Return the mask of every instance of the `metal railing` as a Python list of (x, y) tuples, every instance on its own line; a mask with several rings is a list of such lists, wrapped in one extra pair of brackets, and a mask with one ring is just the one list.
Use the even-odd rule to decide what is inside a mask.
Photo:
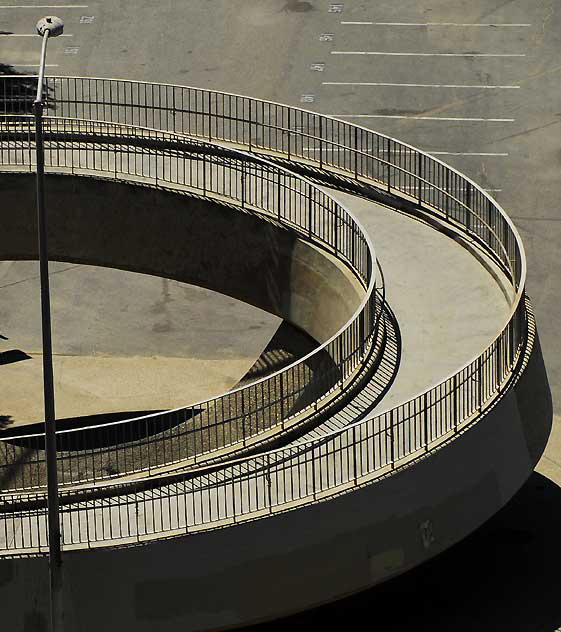
[[(424, 152), (387, 136), (347, 122), (297, 108), (249, 97), (190, 87), (117, 79), (66, 77), (45, 78), (46, 108), (53, 115), (113, 122), (176, 132), (211, 141), (225, 142), (247, 150), (310, 165), (403, 195), (442, 213), (447, 221), (458, 225), (483, 245), (506, 270), (518, 291), (525, 277), (525, 263), (520, 240), (510, 220), (485, 191), (454, 169)], [(29, 76), (0, 76), (0, 113), (8, 115), (30, 112)]]
[[(511, 281), (514, 297), (507, 321), (491, 344), (464, 367), (408, 402), (309, 443), (284, 448), (197, 472), (117, 484), (109, 483), (73, 496), (71, 492), (61, 493), (64, 547), (114, 543), (120, 544), (185, 533), (255, 518), (323, 499), (376, 478), (425, 453), (479, 419), (508, 386), (522, 362), (527, 340), (532, 341), (533, 319), (524, 294), (526, 263), (519, 235), (504, 211), (477, 185), (447, 165), (414, 148), (367, 129), (294, 108), (238, 96), (190, 88), (114, 80), (58, 78), (50, 83), (53, 108), (61, 112), (150, 125), (221, 141), (357, 180), (363, 185), (396, 193), (416, 202), (426, 212), (455, 227), (493, 259)], [(46, 547), (44, 493), (24, 496), (3, 496), (0, 529), (3, 550), (23, 552)]]
[[(481, 363), (465, 369), (440, 386), (401, 406), (305, 444), (284, 448), (199, 471), (122, 483), (107, 482), (80, 492), (62, 491), (60, 497), (63, 549), (140, 543), (159, 538), (177, 536), (260, 518), (320, 500), (354, 489), (390, 472), (405, 462), (428, 452), (431, 446), (452, 436), (480, 415), (489, 401), (489, 394), (478, 378), (499, 376), (495, 369), (502, 340), (489, 349)], [(46, 494), (0, 495), (0, 554), (22, 555), (46, 551), (47, 542)], [(529, 312), (529, 331), (533, 332), (533, 318)]]
[[(50, 117), (45, 119), (45, 158), (48, 171), (102, 175), (184, 193), (189, 192), (241, 208), (284, 227), (327, 251), (348, 268), (365, 294), (353, 317), (324, 343), (298, 361), (248, 385), (180, 409), (79, 428), (56, 431), (59, 478), (61, 485), (93, 481), (141, 472), (152, 472), (164, 466), (210, 461), (231, 452), (257, 444), (273, 431), (288, 429), (327, 408), (333, 398), (345, 389), (368, 357), (378, 329), (372, 245), (358, 223), (345, 208), (311, 182), (276, 165), (231, 151), (226, 154), (207, 144), (144, 128)], [(44, 486), (46, 479), (43, 433), (0, 437), (0, 479), (3, 489), (30, 489)], [(32, 121), (26, 117), (10, 117), (10, 122), (0, 123), (0, 165), (32, 169)]]

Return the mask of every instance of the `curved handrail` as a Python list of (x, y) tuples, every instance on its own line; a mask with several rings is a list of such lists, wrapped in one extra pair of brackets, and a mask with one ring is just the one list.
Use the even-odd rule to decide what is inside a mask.
[[(216, 425), (221, 426), (223, 443), (213, 448), (243, 449), (276, 426), (281, 431), (292, 425), (291, 420), (303, 421), (302, 416), (307, 410), (313, 415), (327, 400), (334, 387), (348, 383), (369, 354), (369, 348), (377, 327), (375, 296), (374, 250), (370, 239), (359, 223), (346, 208), (305, 178), (297, 176), (285, 169), (256, 157), (251, 159), (235, 151), (229, 152), (228, 159), (203, 152), (211, 147), (208, 143), (191, 142), (188, 147), (183, 137), (150, 129), (107, 123), (50, 117), (45, 120), (46, 158), (51, 170), (66, 166), (65, 153), (57, 151), (66, 141), (68, 148), (79, 142), (80, 152), (71, 158), (73, 171), (91, 170), (87, 142), (94, 143), (99, 155), (105, 137), (111, 140), (116, 136), (129, 148), (156, 139), (159, 153), (168, 145), (175, 153), (179, 149), (201, 152), (203, 169), (220, 168), (230, 176), (203, 183), (191, 169), (175, 169), (184, 179), (175, 183), (162, 163), (162, 173), (141, 172), (144, 185), (150, 177), (162, 188), (173, 185), (204, 191), (204, 197), (230, 201), (289, 227), (306, 239), (336, 254), (365, 288), (365, 294), (349, 321), (322, 344), (299, 360), (259, 380), (189, 406), (135, 418), (57, 431), (59, 461), (65, 466), (60, 473), (61, 482), (71, 484), (153, 469), (190, 459), (194, 462), (212, 458), (212, 440), (219, 441)], [(156, 426), (156, 438), (152, 443), (161, 442), (170, 418), (190, 412), (185, 421), (194, 417), (196, 410), (235, 411), (234, 417), (218, 419), (215, 411), (213, 422), (202, 428), (167, 433), (174, 446), (168, 446), (168, 456), (156, 462), (120, 457), (121, 453), (130, 448), (131, 441), (120, 450), (113, 447), (106, 451), (116, 463), (116, 473), (105, 473), (72, 465), (74, 461), (84, 461), (84, 452), (100, 460), (103, 450), (87, 451), (78, 438), (90, 431), (102, 436), (117, 432), (126, 444), (127, 427), (132, 423)], [(21, 165), (29, 166), (30, 153), (21, 151), (22, 143), (31, 143), (29, 117), (12, 118), (7, 126), (8, 133), (3, 140), (8, 149), (6, 156), (10, 161), (10, 146), (19, 143), (19, 153), (12, 152), (12, 162), (19, 157)], [(313, 400), (300, 405), (295, 400), (304, 391), (299, 378), (296, 388), (294, 377), (308, 361), (327, 353), (332, 362), (307, 381), (304, 388), (314, 392)], [(9, 469), (14, 462), (22, 469), (20, 450), (13, 446), (14, 437), (0, 438), (6, 453), (8, 443), (13, 449), (2, 468)], [(21, 472), (22, 483), (27, 488), (44, 483), (35, 459), (31, 472)], [(116, 176), (117, 165), (94, 160), (94, 170)], [(260, 199), (258, 185), (264, 177), (276, 194)], [(272, 385), (281, 391), (272, 397), (272, 402), (258, 408), (258, 401), (264, 402), (264, 392), (271, 396)], [(41, 443), (42, 432), (24, 436), (24, 443)], [(305, 206), (305, 213), (291, 213), (295, 202)], [(114, 144), (108, 141), (105, 158), (112, 155)], [(351, 240), (343, 241), (344, 230), (351, 230)], [(291, 198), (280, 197), (281, 190), (289, 192)], [(56, 147), (51, 156), (49, 149), (51, 143)], [(253, 415), (256, 427), (252, 432), (251, 425)], [(130, 174), (120, 174), (131, 182)], [(243, 409), (238, 413), (239, 399)]]
[[(514, 270), (513, 282), (518, 291), (525, 284), (526, 264), (522, 242), (514, 225), (502, 208), (472, 180), (437, 158), (408, 144), (364, 127), (304, 109), (227, 92), (170, 84), (122, 79), (64, 76), (46, 77), (47, 107), (59, 114), (69, 111), (75, 118), (79, 111), (89, 114), (83, 118), (141, 125), (143, 120), (158, 120), (157, 128), (204, 138), (215, 141), (224, 140), (254, 151), (265, 150), (275, 152), (298, 162), (306, 161), (327, 169), (334, 168), (353, 174), (357, 179), (373, 180), (356, 158), (352, 161), (354, 168), (350, 170), (338, 151), (336, 165), (320, 152), (319, 160), (304, 154), (308, 151), (334, 144), (355, 156), (366, 146), (367, 158), (388, 167), (388, 177), (376, 181), (408, 196), (407, 186), (391, 178), (391, 169), (405, 173), (418, 183), (416, 199), (429, 205), (435, 200), (423, 200), (422, 184), (429, 184), (432, 190), (436, 184), (419, 172), (430, 173), (429, 164), (442, 170), (441, 178), (449, 185), (440, 187), (439, 191), (462, 190), (454, 185), (454, 179), (467, 186), (465, 199), (475, 193), (497, 211), (514, 236), (514, 245), (519, 251), (516, 260), (521, 270)], [(23, 81), (33, 79), (33, 75), (0, 76), (4, 87), (5, 99), (0, 104), (6, 114), (11, 104), (13, 113), (30, 111), (32, 101), (28, 86), (17, 87)], [(255, 142), (260, 128), (281, 133), (281, 137), (268, 135), (268, 144)], [(291, 143), (292, 137), (312, 140), (316, 145), (299, 148)], [(327, 133), (335, 130), (347, 143), (337, 143)], [(383, 153), (397, 157), (398, 161), (382, 160)], [(229, 128), (219, 126), (220, 120), (233, 123)], [(481, 222), (483, 209), (473, 209)], [(403, 172), (398, 163), (401, 159), (408, 165)], [(455, 219), (446, 211), (446, 220)], [(463, 204), (471, 209), (467, 199)], [(523, 294), (517, 292), (519, 300)]]
[[(398, 160), (385, 165), (387, 175), (365, 169), (356, 158), (351, 170), (345, 161), (327, 161), (323, 150), (317, 158), (296, 155), (290, 141), (279, 148), (272, 142), (263, 150), (297, 163), (312, 164), (335, 174), (345, 171), (364, 184), (414, 198), (424, 210), (458, 227), (470, 238), (478, 239), (489, 255), (497, 259), (497, 250), (504, 248), (511, 266), (510, 279), (516, 294), (504, 328), (484, 351), (444, 380), (409, 401), (309, 443), (279, 449), (205, 470), (128, 483), (105, 483), (100, 493), (111, 495), (109, 500), (84, 496), (84, 508), (72, 504), (71, 492), (62, 493), (70, 514), (91, 511), (102, 513), (110, 521), (110, 511), (118, 507), (124, 510), (134, 503), (159, 502), (163, 512), (182, 506), (186, 512), (164, 526), (153, 514), (145, 524), (133, 519), (117, 536), (92, 536), (77, 530), (72, 536), (76, 542), (133, 540), (189, 532), (192, 527), (210, 529), (216, 525), (248, 519), (325, 498), (390, 471), (459, 432), (482, 415), (501, 394), (516, 370), (525, 349), (527, 331), (533, 321), (523, 298), (527, 266), (519, 233), (501, 207), (475, 183), (440, 161), (403, 143), (360, 127), (306, 111), (243, 97), (179, 86), (161, 86), (178, 93), (204, 95), (197, 103), (212, 106), (212, 98), (229, 98), (280, 109), (283, 117), (289, 112), (321, 122), (319, 135), (314, 135), (315, 142), (328, 143), (323, 126), (330, 124), (339, 126), (352, 141), (345, 145), (347, 154), (367, 142), (378, 141), (377, 149), (390, 155), (390, 148), (398, 148), (415, 167), (406, 173), (411, 180), (391, 179), (391, 169), (403, 164)], [(98, 81), (115, 87), (117, 93), (125, 84), (138, 97), (147, 86), (158, 86), (141, 82), (123, 82), (74, 78), (69, 81)], [(149, 104), (126, 104), (111, 100), (111, 107), (123, 107), (129, 116), (150, 110)], [(209, 108), (197, 112), (216, 126), (221, 118)], [(231, 115), (244, 110), (236, 101), (228, 120), (244, 124), (249, 120)], [(159, 102), (154, 109), (169, 116), (179, 111)], [(494, 231), (483, 235), (472, 222), (475, 217)], [(453, 206), (459, 201), (473, 212), (462, 214)], [(195, 136), (212, 129), (212, 125), (202, 130), (179, 130)], [(427, 185), (439, 189), (436, 195), (425, 195), (423, 188)], [(233, 129), (227, 141), (243, 146)], [(299, 133), (286, 124), (282, 133), (290, 137)], [(245, 148), (253, 151), (262, 150), (253, 142), (245, 142)], [(377, 165), (381, 155), (368, 155)], [(44, 493), (32, 496), (43, 503)], [(308, 130), (313, 131), (315, 126), (307, 120)], [(260, 122), (249, 119), (255, 128)], [(44, 511), (37, 509), (39, 515), (44, 519)], [(457, 200), (449, 206), (451, 197)]]

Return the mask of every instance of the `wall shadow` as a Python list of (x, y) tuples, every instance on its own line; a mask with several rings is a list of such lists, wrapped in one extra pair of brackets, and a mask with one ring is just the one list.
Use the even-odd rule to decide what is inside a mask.
[(8, 91), (0, 94), (0, 114), (30, 114), (33, 110), (33, 103), (36, 95), (37, 85), (37, 80), (32, 78), (26, 77), (24, 73), (17, 71), (12, 65), (0, 63), (0, 75), (9, 75), (14, 77), (10, 81), (10, 87)]
[[(144, 417), (162, 411), (153, 410), (145, 411), (130, 411), (110, 413), (102, 413), (94, 415), (63, 419), (57, 419), (56, 423), (57, 431), (72, 429), (76, 432), (65, 434), (57, 434), (57, 450), (64, 451), (81, 451), (120, 445), (124, 443), (138, 441), (172, 429), (190, 419), (201, 411), (197, 409), (186, 409), (182, 416), (176, 415), (169, 415), (161, 418), (157, 417)], [(4, 430), (0, 435), (5, 442), (24, 448), (36, 450), (44, 450), (44, 422), (40, 422)], [(135, 418), (143, 417), (140, 422)]]
[(254, 631), (281, 629), (295, 625), (353, 628), (364, 627), (365, 622), (373, 629), (388, 631), (430, 630), (434, 632), (502, 631), (517, 632), (552, 632), (561, 627), (561, 488), (549, 479), (534, 472), (527, 482), (505, 507), (475, 532), (456, 545), (435, 558), (403, 575), (374, 588), (331, 604), (273, 622), (245, 628)]

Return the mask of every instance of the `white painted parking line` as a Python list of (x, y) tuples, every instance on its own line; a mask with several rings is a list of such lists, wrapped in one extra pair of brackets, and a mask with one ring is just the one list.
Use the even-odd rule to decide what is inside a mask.
[(428, 116), (406, 115), (393, 115), (371, 114), (331, 114), (331, 116), (338, 118), (371, 118), (394, 119), (408, 119), (434, 121), (449, 121), (472, 122), (514, 122), (515, 118), (490, 118), (468, 117), (436, 117)]
[(0, 5), (0, 9), (57, 9), (62, 8), (66, 9), (77, 8), (88, 8), (88, 5)]
[[(509, 155), (508, 153), (477, 152), (458, 152), (436, 151), (421, 150), (430, 155), (436, 156), (440, 155), (463, 156), (486, 156), (505, 157)], [(351, 149), (342, 147), (329, 148), (315, 147), (311, 147), (309, 148), (303, 148), (302, 152), (346, 152), (351, 151)], [(377, 153), (401, 153), (401, 149), (388, 150), (382, 149)]]
[(408, 87), (431, 88), (459, 88), (482, 89), (518, 89), (521, 87), (517, 85), (487, 85), (481, 84), (477, 85), (467, 84), (428, 84), (406, 83), (374, 82), (345, 82), (327, 81), (322, 83), (322, 85), (343, 86), (371, 86), (394, 87)]
[(463, 53), (438, 53), (398, 52), (376, 51), (331, 51), (331, 55), (336, 55), (387, 56), (400, 56), (441, 57), (497, 57), (501, 58), (506, 57), (525, 57), (525, 54), (508, 54), (486, 53), (473, 53), (469, 52)]
[[(405, 190), (412, 190), (416, 191), (420, 190), (418, 185), (414, 185), (412, 186), (400, 186), (400, 189)], [(500, 192), (503, 190), (501, 189), (496, 188), (494, 189), (483, 189), (484, 191), (489, 192)], [(421, 189), (431, 189), (434, 188), (428, 185), (423, 185), (422, 184)], [(454, 189), (456, 191), (462, 191), (466, 190), (466, 187), (459, 187)]]
[(441, 155), (464, 156), (488, 156), (505, 157), (509, 155), (508, 153), (503, 153), (481, 152), (454, 152), (432, 151), (427, 151), (428, 154), (433, 155)]
[[(25, 34), (4, 33), (0, 33), (0, 37), (31, 37), (35, 38), (40, 39), (37, 33)], [(73, 34), (63, 34), (58, 37), (73, 37)]]
[[(328, 152), (347, 152), (352, 150), (344, 147), (327, 148), (317, 147), (310, 147), (308, 148), (303, 148), (302, 151), (305, 152), (321, 152), (319, 151)], [(389, 150), (381, 149), (378, 153), (397, 153), (398, 150)]]
[(362, 25), (385, 26), (411, 26), (415, 27), (432, 26), (465, 27), (491, 27), (495, 28), (512, 27), (531, 27), (532, 25), (528, 23), (463, 23), (441, 22), (426, 22), (422, 23), (402, 22), (383, 22), (361, 21), (341, 21), (341, 25)]

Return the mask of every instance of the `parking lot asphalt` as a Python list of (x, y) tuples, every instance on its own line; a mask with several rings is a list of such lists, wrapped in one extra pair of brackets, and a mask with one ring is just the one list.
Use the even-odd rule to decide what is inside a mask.
[[(544, 488), (552, 511), (559, 511), (558, 486), (561, 482), (561, 343), (558, 335), (561, 294), (559, 175), (561, 164), (561, 61), (561, 4), (553, 0), (434, 0), (366, 1), (286, 0), (94, 1), (84, 0), (84, 4), (53, 3), (51, 9), (11, 4), (0, 7), (0, 63), (13, 66), (17, 71), (36, 71), (41, 41), (32, 35), (36, 19), (49, 12), (65, 19), (67, 36), (49, 44), (50, 74), (125, 77), (213, 88), (279, 101), (338, 116), (403, 140), (428, 151), (476, 180), (500, 202), (521, 232), (528, 258), (528, 292), (533, 302), (554, 401), (554, 426), (549, 445), (538, 467), (539, 482), (526, 487), (525, 497), (503, 520), (511, 529), (530, 534), (522, 545), (514, 537), (512, 549), (524, 567), (533, 557), (559, 550), (543, 529), (523, 518), (533, 511), (545, 517)], [(558, 577), (529, 604), (523, 577), (514, 589), (503, 565), (479, 555), (489, 591), (509, 584), (515, 613), (530, 608), (530, 617), (500, 615), (492, 598), (486, 601), (489, 617), (466, 605), (465, 589), (454, 616), (454, 629), (554, 630), (561, 616), (547, 600), (552, 583), (561, 589)], [(420, 591), (423, 606), (436, 622), (431, 629), (450, 629), (431, 603), (430, 594)], [(448, 590), (448, 580), (444, 580), (431, 590)], [(472, 545), (471, 556), (477, 555), (477, 545)], [(407, 629), (396, 624), (384, 629)]]

